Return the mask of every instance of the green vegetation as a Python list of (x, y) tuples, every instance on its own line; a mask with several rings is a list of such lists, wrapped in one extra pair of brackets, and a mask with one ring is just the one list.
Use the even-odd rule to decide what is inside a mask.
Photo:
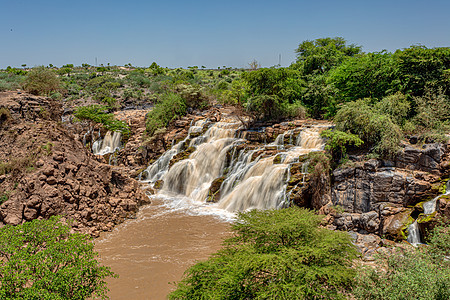
[[(9, 71), (2, 73), (0, 73), (0, 92), (10, 90), (15, 90), (20, 88), (22, 84), (25, 77), (24, 76), (21, 72), (18, 74), (14, 71), (10, 71), (13, 69), (9, 69)], [(24, 70), (19, 70), (22, 71)]]
[(304, 83), (300, 78), (298, 71), (284, 68), (274, 69), (269, 69), (265, 68), (243, 74), (243, 78), (247, 84), (247, 93), (249, 96), (245, 105), (248, 111), (253, 112), (255, 117), (265, 119), (270, 119), (286, 117), (297, 117), (296, 114), (304, 114), (304, 109), (301, 108), (301, 104), (295, 102), (300, 96), (303, 89)]
[(85, 299), (94, 296), (106, 299), (106, 285), (105, 278), (114, 275), (108, 267), (100, 266), (96, 259), (97, 255), (93, 248), (93, 244), (88, 236), (78, 233), (70, 233), (71, 227), (65, 224), (57, 217), (53, 217), (48, 220), (36, 220), (15, 226), (8, 225), (0, 229), (0, 299)]
[(427, 300), (432, 299), (437, 300), (450, 299), (450, 262), (448, 258), (450, 254), (450, 225), (440, 226), (434, 228), (431, 239), (427, 247), (421, 247), (417, 249), (396, 249), (395, 253), (391, 255), (385, 254), (378, 257), (376, 263), (384, 268), (365, 267), (361, 269), (356, 279), (354, 294), (358, 299), (379, 300), (391, 300), (410, 299)]
[(335, 157), (339, 157), (339, 159), (344, 158), (347, 152), (347, 147), (352, 146), (358, 147), (364, 143), (359, 137), (353, 134), (337, 130), (326, 130), (321, 133), (321, 136), (327, 138), (327, 143), (325, 149), (331, 153)]
[(159, 100), (156, 104), (152, 111), (148, 113), (146, 121), (146, 130), (149, 135), (153, 135), (158, 129), (166, 127), (171, 120), (176, 119), (185, 114), (187, 107), (186, 102), (180, 95), (173, 93), (168, 93), (162, 95)]
[(393, 122), (390, 116), (382, 113), (369, 104), (368, 100), (356, 100), (358, 101), (349, 102), (342, 106), (335, 116), (334, 121), (336, 124), (336, 129), (343, 132), (347, 132), (358, 136), (371, 151), (377, 154), (387, 157), (392, 157), (397, 153), (400, 141), (402, 137), (402, 132), (399, 126)]
[(177, 285), (177, 290), (170, 294), (170, 299), (344, 299), (346, 291), (351, 285), (355, 272), (351, 267), (352, 261), (356, 256), (356, 251), (347, 233), (334, 231), (319, 227), (322, 218), (310, 211), (294, 207), (281, 210), (252, 211), (239, 214), (238, 220), (232, 226), (234, 236), (225, 241), (224, 248), (212, 256), (206, 261), (198, 263), (187, 271), (184, 279)]
[[(339, 151), (334, 144), (336, 160), (345, 157), (345, 151), (363, 147), (377, 157), (390, 158), (395, 157), (400, 139), (414, 135), (422, 142), (441, 142), (447, 139), (446, 134), (450, 128), (449, 115), (450, 107), (450, 47), (428, 48), (424, 46), (414, 46), (391, 53), (387, 51), (364, 53), (358, 45), (348, 43), (341, 37), (302, 41), (296, 50), (297, 57), (290, 67), (279, 67), (261, 68), (256, 61), (251, 62), (247, 70), (231, 68), (224, 66), (214, 70), (193, 66), (186, 69), (170, 69), (161, 67), (155, 61), (148, 67), (135, 67), (129, 64), (124, 67), (104, 66), (94, 67), (84, 64), (80, 67), (67, 64), (58, 69), (52, 66), (34, 68), (29, 71), (9, 67), (0, 73), (0, 91), (22, 87), (36, 94), (45, 94), (64, 101), (87, 99), (115, 110), (128, 106), (154, 104), (156, 109), (147, 116), (147, 135), (151, 136), (159, 129), (167, 127), (169, 122), (189, 112), (216, 104), (234, 105), (242, 112), (256, 120), (281, 120), (309, 117), (334, 120), (340, 133), (333, 133), (335, 142), (341, 145)], [(345, 142), (344, 133), (356, 136), (365, 143)], [(346, 119), (354, 117), (356, 121)]]
[(27, 72), (26, 78), (24, 82), (24, 89), (32, 94), (39, 95), (44, 95), (49, 96), (51, 92), (57, 92), (61, 87), (61, 83), (55, 72), (47, 68), (40, 66), (41, 67), (36, 67), (32, 69), (28, 74)]
[(128, 135), (129, 131), (128, 125), (124, 122), (115, 119), (114, 115), (112, 113), (108, 113), (108, 107), (103, 105), (91, 105), (89, 106), (78, 107), (74, 113), (75, 117), (80, 120), (89, 120), (98, 123), (102, 124), (107, 130), (114, 131), (118, 131)]

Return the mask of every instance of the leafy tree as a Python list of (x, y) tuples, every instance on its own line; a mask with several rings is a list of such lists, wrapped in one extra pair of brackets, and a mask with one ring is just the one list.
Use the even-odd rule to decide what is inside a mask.
[(302, 102), (308, 109), (309, 113), (312, 117), (320, 119), (334, 116), (337, 110), (335, 98), (334, 96), (335, 92), (335, 88), (331, 85), (327, 83), (327, 77), (321, 74), (319, 75), (310, 75), (306, 77), (306, 86), (303, 90), (301, 97)]
[(24, 85), (25, 90), (33, 94), (38, 95), (48, 95), (52, 92), (58, 91), (60, 89), (61, 85), (60, 81), (56, 75), (53, 71), (43, 66), (33, 68), (30, 72), (28, 72), (25, 80)]
[(426, 93), (426, 88), (436, 91), (442, 89), (447, 96), (450, 96), (450, 81), (448, 76), (450, 68), (450, 47), (434, 48), (430, 49), (424, 46), (415, 46), (401, 50), (397, 50), (394, 54), (398, 64), (401, 78), (404, 88), (403, 92), (417, 96), (421, 96)]
[(0, 229), (0, 299), (86, 299), (92, 296), (96, 296), (105, 299), (107, 290), (105, 278), (111, 276), (115, 276), (108, 267), (100, 266), (97, 260), (97, 254), (93, 248), (93, 244), (88, 236), (78, 233), (70, 233), (71, 227), (62, 223), (59, 217), (53, 217), (48, 220), (36, 220), (16, 226), (8, 225)]
[(245, 73), (242, 75), (246, 83), (248, 97), (247, 109), (255, 113), (256, 117), (261, 118), (276, 118), (286, 116), (286, 110), (289, 105), (300, 101), (301, 95), (303, 90), (304, 82), (300, 77), (300, 73), (295, 70), (284, 68), (273, 69), (265, 68)]
[(361, 47), (353, 44), (347, 45), (347, 42), (342, 37), (328, 38), (320, 38), (312, 41), (310, 40), (303, 41), (296, 50), (297, 56), (297, 60), (293, 67), (300, 69), (304, 75), (321, 73), (325, 73), (341, 63), (346, 59), (355, 55), (361, 52)]
[(365, 98), (380, 99), (387, 95), (394, 93), (400, 89), (400, 84), (398, 72), (398, 67), (393, 55), (384, 51), (382, 52), (370, 53), (357, 55), (345, 61), (330, 72), (328, 82), (334, 86), (337, 90), (337, 96), (345, 102), (352, 101)]
[(197, 264), (186, 271), (184, 280), (178, 283), (177, 290), (170, 294), (169, 299), (326, 299), (344, 299), (344, 292), (351, 282), (355, 273), (351, 267), (352, 261), (356, 256), (356, 251), (347, 233), (333, 231), (318, 227), (322, 218), (309, 210), (293, 207), (288, 209), (259, 211), (255, 210), (239, 214), (238, 219), (232, 226), (234, 236), (225, 241), (224, 248), (205, 261)]

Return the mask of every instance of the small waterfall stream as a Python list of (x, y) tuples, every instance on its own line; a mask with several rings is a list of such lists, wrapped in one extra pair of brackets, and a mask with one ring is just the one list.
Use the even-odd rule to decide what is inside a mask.
[[(413, 245), (416, 246), (423, 243), (422, 241), (422, 237), (419, 226), (417, 220), (415, 220), (412, 224), (408, 226), (407, 231), (408, 234), (407, 239), (408, 242)], [(424, 203), (423, 204), (423, 213), (424, 215), (428, 215), (433, 214), (436, 210), (436, 206), (437, 200), (443, 196), (448, 195), (450, 194), (450, 182), (449, 180), (446, 184), (446, 190), (443, 194), (439, 195), (432, 199)]]
[(103, 139), (100, 138), (95, 141), (92, 145), (92, 150), (95, 155), (104, 155), (109, 153), (113, 153), (120, 148), (121, 137), (121, 133), (119, 132), (114, 132), (108, 131), (105, 135)]

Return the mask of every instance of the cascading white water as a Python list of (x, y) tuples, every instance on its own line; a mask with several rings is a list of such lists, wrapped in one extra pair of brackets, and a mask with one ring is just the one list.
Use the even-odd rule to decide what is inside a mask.
[[(276, 145), (279, 150), (284, 148), (284, 137), (289, 138), (287, 150), (278, 151), (276, 155), (280, 155), (282, 160), (278, 163), (274, 163), (275, 156), (263, 157), (255, 157), (257, 151), (264, 151), (265, 145), (258, 149), (246, 150), (243, 146), (236, 150), (245, 140), (236, 138), (240, 123), (235, 121), (213, 123), (205, 133), (191, 140), (189, 147), (196, 147), (195, 151), (186, 159), (179, 161), (169, 168), (170, 161), (181, 149), (178, 143), (145, 170), (145, 181), (152, 183), (161, 178), (164, 182), (163, 188), (157, 195), (162, 196), (187, 198), (196, 203), (205, 203), (212, 183), (215, 179), (223, 177), (223, 181), (220, 187), (218, 203), (211, 205), (217, 208), (231, 212), (242, 211), (255, 208), (260, 209), (280, 208), (287, 204), (286, 187), (289, 175), (290, 164), (297, 162), (301, 155), (314, 151), (321, 151), (325, 145), (320, 137), (320, 132), (328, 126), (314, 126), (298, 131), (291, 130), (277, 137), (277, 141), (270, 145)], [(204, 130), (201, 123), (191, 127), (197, 133)]]
[[(180, 161), (174, 165), (172, 167), (164, 178), (164, 184), (163, 193), (174, 193), (189, 197), (196, 201), (205, 201), (211, 182), (216, 178), (220, 176), (224, 166), (226, 154), (237, 140), (234, 136), (239, 125), (238, 123), (228, 123), (218, 122), (209, 128), (203, 136), (191, 141), (190, 146), (198, 144), (197, 148), (188, 159)], [(203, 143), (199, 143), (198, 141), (203, 141)]]
[[(421, 241), (420, 228), (419, 228), (417, 220), (415, 222), (408, 226), (407, 233), (408, 233), (407, 240), (409, 242), (413, 245), (416, 246), (422, 243)], [(429, 215), (435, 212), (436, 210), (436, 206), (437, 200), (443, 196), (448, 195), (450, 194), (450, 181), (448, 181), (446, 185), (446, 189), (445, 193), (437, 196), (431, 200), (428, 201), (424, 203), (423, 204), (424, 215)]]
[(416, 221), (412, 223), (412, 224), (408, 226), (407, 233), (408, 233), (407, 240), (409, 243), (415, 246), (416, 246), (419, 244), (421, 244), (421, 239), (419, 227), (417, 221)]
[(448, 181), (446, 185), (446, 190), (444, 194), (440, 195), (431, 200), (426, 202), (423, 204), (424, 214), (427, 215), (434, 213), (436, 210), (436, 204), (438, 199), (445, 195), (449, 195), (450, 193), (450, 181)]
[(110, 153), (112, 153), (119, 149), (120, 149), (121, 133), (119, 132), (114, 132), (108, 131), (103, 139), (99, 139), (94, 142), (92, 146), (93, 153), (96, 155), (104, 155)]
[(152, 184), (164, 177), (169, 169), (170, 162), (175, 155), (179, 153), (186, 148), (186, 144), (188, 140), (191, 140), (189, 147), (197, 144), (199, 140), (207, 140), (202, 134), (198, 137), (191, 139), (192, 134), (196, 135), (202, 132), (204, 127), (208, 123), (204, 120), (199, 120), (194, 125), (190, 127), (187, 137), (167, 151), (145, 170), (141, 176), (141, 180), (148, 183)]

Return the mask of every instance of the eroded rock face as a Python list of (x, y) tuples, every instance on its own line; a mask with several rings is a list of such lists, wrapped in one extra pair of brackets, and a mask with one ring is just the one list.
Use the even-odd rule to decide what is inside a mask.
[[(374, 159), (364, 162), (356, 163), (355, 167), (338, 169), (333, 172), (333, 180), (331, 196), (333, 205), (340, 206), (345, 213), (334, 215), (333, 224), (339, 229), (375, 233), (396, 240), (401, 240), (405, 238), (405, 229), (412, 219), (411, 215), (414, 210), (410, 208), (421, 202), (431, 199), (440, 194), (441, 178), (448, 176), (448, 152), (446, 146), (439, 144), (431, 144), (418, 148), (406, 145), (395, 161), (389, 162)], [(442, 198), (437, 205), (438, 214), (449, 215), (447, 202)]]
[[(15, 225), (38, 218), (47, 218), (53, 215), (62, 215), (68, 219), (75, 219), (74, 228), (97, 236), (100, 231), (111, 230), (113, 226), (132, 216), (137, 211), (139, 206), (150, 201), (140, 189), (138, 182), (128, 177), (123, 169), (98, 162), (90, 152), (74, 135), (55, 120), (60, 120), (62, 112), (59, 104), (51, 99), (10, 92), (0, 94), (0, 107), (5, 107), (11, 112), (11, 121), (0, 128), (0, 161), (8, 167), (2, 177), (2, 183), (0, 187), (0, 194), (7, 195), (7, 200), (0, 204), (0, 225), (9, 224)], [(53, 112), (49, 116), (44, 112)], [(39, 111), (34, 107), (40, 107)]]

